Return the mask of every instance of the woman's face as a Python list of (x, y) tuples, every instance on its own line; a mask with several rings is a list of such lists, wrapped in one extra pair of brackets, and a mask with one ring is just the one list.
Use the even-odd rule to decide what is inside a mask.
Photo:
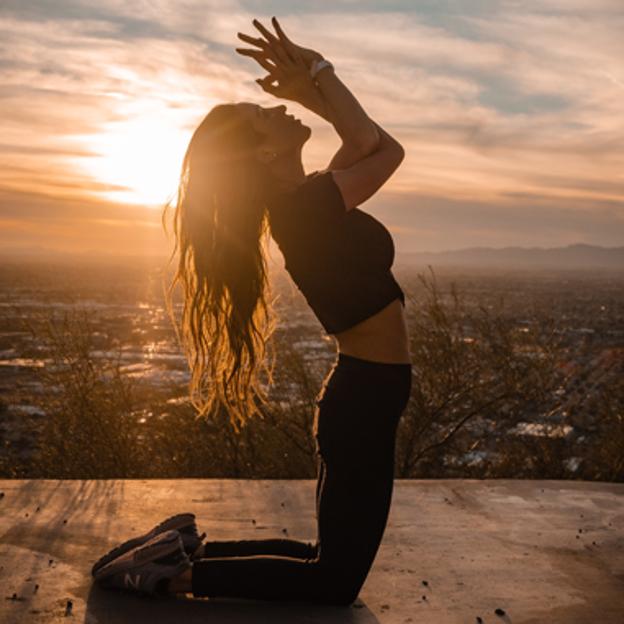
[(236, 104), (242, 114), (246, 116), (257, 131), (266, 136), (263, 145), (268, 153), (277, 153), (278, 157), (300, 149), (311, 135), (311, 129), (292, 115), (287, 115), (285, 105), (280, 105), (273, 107), (262, 107), (256, 104), (243, 102)]

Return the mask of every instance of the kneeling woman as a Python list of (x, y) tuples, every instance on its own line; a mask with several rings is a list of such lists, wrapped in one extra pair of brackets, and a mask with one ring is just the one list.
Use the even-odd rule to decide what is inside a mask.
[(343, 144), (325, 169), (305, 175), (300, 151), (312, 132), (281, 105), (267, 108), (248, 102), (215, 105), (195, 131), (185, 155), (174, 220), (179, 261), (175, 282), (182, 282), (185, 292), (182, 334), (191, 358), (195, 403), (204, 414), (224, 404), (236, 423), (257, 411), (256, 399), (266, 402), (256, 374), (264, 362), (264, 348), (273, 328), (265, 296), (266, 260), (260, 240), (267, 226), (284, 256), (287, 270), (327, 333), (336, 339), (338, 356), (317, 397), (314, 424), (319, 472), (316, 493), (318, 532), (315, 544), (285, 539), (201, 542), (193, 514), (179, 514), (111, 551), (94, 565), (93, 575), (102, 586), (131, 588), (144, 592), (191, 592), (198, 597), (229, 597), (349, 605), (355, 600), (374, 560), (386, 526), (393, 488), (395, 433), (411, 391), (411, 366), (402, 290), (391, 272), (395, 249), (390, 234), (380, 222), (356, 207), (375, 193), (399, 166), (405, 154), (400, 144), (367, 116), (358, 102), (319, 53), (293, 44), (274, 18), (276, 35), (254, 20), (264, 38), (238, 35), (258, 49), (238, 49), (270, 72), (267, 78), (258, 81), (266, 92), (304, 105), (333, 124)]

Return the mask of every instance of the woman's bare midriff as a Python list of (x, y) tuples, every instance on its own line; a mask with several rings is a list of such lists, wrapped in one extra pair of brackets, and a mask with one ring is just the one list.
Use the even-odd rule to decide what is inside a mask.
[(342, 332), (332, 334), (338, 343), (338, 351), (356, 357), (377, 362), (390, 363), (411, 363), (411, 358), (407, 325), (404, 308), (398, 297), (380, 311), (356, 325)]

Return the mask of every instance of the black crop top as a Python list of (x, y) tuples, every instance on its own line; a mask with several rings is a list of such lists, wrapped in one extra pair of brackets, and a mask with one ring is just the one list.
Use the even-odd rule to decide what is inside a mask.
[(347, 210), (340, 191), (330, 171), (316, 171), (306, 177), (306, 181), (295, 190), (274, 196), (268, 203), (269, 221), (272, 235), (285, 259), (285, 267), (327, 333), (338, 333), (354, 326), (382, 309), (398, 297), (405, 306), (404, 293), (391, 272), (395, 251), (392, 237), (383, 224), (369, 214), (356, 208)]

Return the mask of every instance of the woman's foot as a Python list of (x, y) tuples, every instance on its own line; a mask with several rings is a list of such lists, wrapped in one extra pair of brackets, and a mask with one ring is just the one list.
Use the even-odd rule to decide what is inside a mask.
[(191, 569), (192, 564), (184, 548), (180, 534), (176, 531), (167, 531), (159, 534), (144, 544), (128, 551), (105, 565), (99, 568), (95, 575), (95, 580), (101, 587), (110, 588), (128, 589), (147, 594), (162, 594), (166, 592), (171, 581)]
[[(194, 552), (189, 554), (190, 559), (193, 560), (200, 559), (204, 557), (205, 555), (205, 550), (204, 545), (202, 542), (196, 549)], [(204, 532), (202, 535), (202, 540), (206, 535)]]
[(145, 534), (128, 540), (114, 548), (99, 559), (92, 567), (92, 576), (95, 576), (98, 570), (113, 560), (127, 552), (149, 541), (159, 534), (168, 531), (175, 530), (180, 533), (186, 553), (191, 557), (202, 545), (202, 540), (205, 538), (206, 534), (199, 535), (195, 519), (195, 515), (191, 513), (182, 513), (170, 517), (160, 523)]
[(192, 568), (189, 568), (176, 577), (171, 578), (165, 590), (169, 593), (192, 593)]

